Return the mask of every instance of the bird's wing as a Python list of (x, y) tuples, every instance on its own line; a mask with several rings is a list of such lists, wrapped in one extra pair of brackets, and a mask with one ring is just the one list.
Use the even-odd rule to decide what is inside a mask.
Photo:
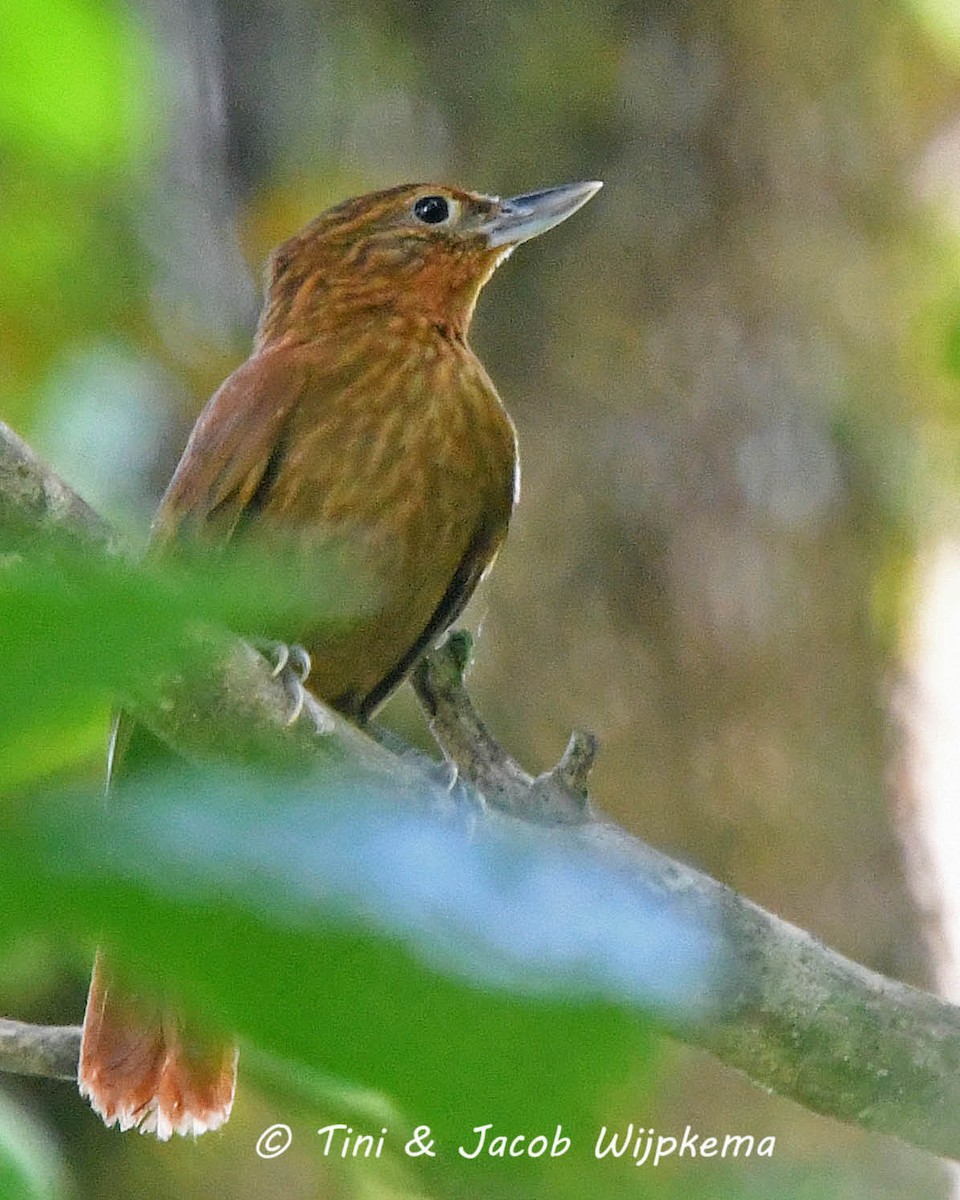
[(208, 403), (195, 426), (178, 467), (162, 499), (154, 523), (152, 546), (154, 551), (185, 535), (222, 543), (232, 536), (241, 520), (262, 504), (287, 452), (287, 434), (292, 415), (311, 377), (305, 362), (296, 355), (265, 352), (250, 358), (225, 381)]
[(441, 600), (424, 629), (402, 657), (378, 685), (361, 701), (357, 715), (362, 720), (368, 719), (405, 678), (420, 657), (460, 615), (484, 575), (492, 564), (505, 537), (507, 524), (505, 519), (499, 526), (482, 528), (472, 539)]
[[(271, 483), (285, 450), (285, 429), (309, 379), (306, 365), (294, 356), (268, 353), (251, 357), (228, 378), (209, 401), (194, 428), (181, 461), (161, 501), (153, 526), (150, 555), (165, 553), (176, 540), (194, 538), (219, 543), (227, 541)], [(114, 782), (119, 771), (125, 775), (169, 754), (163, 744), (122, 710), (115, 714), (108, 747), (107, 782)]]

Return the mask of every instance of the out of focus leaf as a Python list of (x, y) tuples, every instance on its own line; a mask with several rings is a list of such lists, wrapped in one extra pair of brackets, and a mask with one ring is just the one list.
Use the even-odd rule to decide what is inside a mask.
[(709, 1002), (718, 967), (711, 934), (665, 898), (605, 861), (574, 831), (516, 833), (480, 825), (448, 800), (446, 812), (397, 802), (384, 785), (341, 768), (326, 770), (310, 789), (237, 777), (180, 778), (131, 786), (108, 813), (90, 801), (35, 803), (8, 822), (3, 842), (0, 903), (7, 917), (0, 939), (28, 929), (60, 929), (81, 937), (101, 936), (136, 973), (278, 1057), (384, 1093), (416, 1124), (430, 1124), (445, 1168), (463, 1167), (456, 1150), (482, 1121), (518, 1131), (552, 1131), (560, 1122), (568, 1136), (588, 1137), (601, 1098), (650, 1055), (650, 1014), (667, 1007), (674, 1013)]
[(115, 0), (0, 0), (0, 160), (3, 164), (0, 211), (0, 338), (5, 349), (0, 364), (0, 400), (5, 418), (28, 428), (36, 389), (46, 368), (68, 348), (109, 330), (112, 337), (136, 324), (146, 269), (131, 235), (127, 204), (148, 151), (156, 154), (162, 143), (162, 106), (150, 92), (155, 75), (152, 44), (128, 6)]
[(238, 552), (209, 561), (138, 570), (121, 561), (61, 548), (26, 560), (15, 551), (5, 555), (4, 539), (0, 539), (0, 620), (4, 666), (0, 679), (0, 789), (43, 775), (102, 744), (110, 705), (184, 663), (186, 635), (200, 622), (280, 639), (292, 636), (308, 616), (314, 626), (344, 622), (376, 602), (376, 587), (361, 585), (358, 572), (336, 550), (318, 557), (307, 566), (308, 577), (279, 552), (266, 562), (262, 551)]
[(46, 0), (42, 5), (23, 0), (0, 0), (0, 141), (32, 156), (52, 160), (63, 170), (114, 165), (145, 137), (145, 115), (142, 101), (144, 66), (140, 42), (119, 5), (81, 0)]
[(54, 1150), (49, 1136), (9, 1099), (0, 1094), (0, 1196), (5, 1200), (57, 1200), (65, 1195), (63, 1167)]

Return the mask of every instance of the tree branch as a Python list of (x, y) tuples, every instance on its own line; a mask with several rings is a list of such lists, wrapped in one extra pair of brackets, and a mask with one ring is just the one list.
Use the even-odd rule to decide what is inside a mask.
[(80, 1026), (40, 1026), (0, 1018), (0, 1071), (68, 1080), (76, 1078), (81, 1030)]
[(766, 911), (705, 874), (672, 859), (591, 813), (584, 784), (596, 745), (585, 735), (575, 733), (559, 765), (547, 774), (533, 780), (489, 735), (461, 682), (469, 656), (469, 637), (457, 632), (417, 666), (413, 682), (429, 718), (434, 737), (491, 805), (527, 820), (583, 824), (576, 832), (605, 851), (611, 862), (625, 862), (656, 889), (678, 898), (721, 930), (729, 978), (725, 1004), (702, 1020), (672, 1023), (671, 1032), (680, 1040), (703, 1048), (756, 1083), (824, 1115), (887, 1134), (948, 1157), (960, 1158), (960, 1009), (928, 993), (877, 974), (827, 948), (809, 934)]
[[(496, 744), (471, 705), (462, 681), (470, 650), (469, 637), (457, 633), (419, 664), (413, 680), (439, 744), (490, 805), (486, 820), (537, 824), (546, 838), (580, 839), (601, 850), (613, 870), (629, 872), (649, 887), (677, 898), (705, 924), (719, 929), (729, 974), (722, 1009), (669, 1024), (676, 1038), (706, 1049), (759, 1084), (825, 1115), (896, 1137), (941, 1155), (960, 1158), (960, 1010), (926, 993), (878, 975), (846, 959), (702, 873), (665, 856), (594, 814), (587, 798), (587, 778), (597, 745), (588, 734), (574, 734), (561, 762), (551, 772), (533, 779)], [(202, 677), (164, 680), (159, 693), (138, 698), (135, 715), (189, 758), (218, 758), (227, 747), (306, 765), (335, 750), (382, 776), (399, 793), (428, 794), (439, 786), (423, 769), (394, 755), (310, 697), (306, 709), (309, 719), (287, 727), (290, 698), (255, 650), (236, 638), (225, 641), (218, 669)], [(114, 544), (109, 528), (15, 436), (0, 424), (0, 531), (52, 531), (109, 548)], [(79, 1034), (75, 1028), (43, 1028), (5, 1020), (0, 1023), (0, 1069), (63, 1078), (74, 1074)]]
[(41, 460), (28, 445), (5, 424), (0, 421), (0, 529), (22, 534), (62, 533), (74, 539), (112, 549), (116, 546), (114, 534), (109, 525)]

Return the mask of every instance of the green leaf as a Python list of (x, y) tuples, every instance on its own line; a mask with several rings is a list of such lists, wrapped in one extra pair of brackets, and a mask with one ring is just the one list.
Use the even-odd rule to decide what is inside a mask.
[(8, 1098), (0, 1093), (0, 1196), (5, 1200), (56, 1200), (65, 1195), (63, 1165), (54, 1149), (53, 1139)]
[(360, 583), (360, 574), (336, 547), (300, 565), (277, 551), (266, 560), (261, 549), (239, 547), (236, 552), (206, 560), (157, 564), (141, 570), (94, 552), (33, 543), (29, 560), (18, 553), (23, 540), (0, 536), (0, 627), (3, 631), (4, 670), (0, 675), (0, 793), (97, 751), (105, 744), (109, 710), (124, 698), (139, 695), (167, 673), (195, 666), (185, 646), (198, 626), (230, 628), (289, 641), (308, 619), (313, 627), (346, 623), (376, 603), (376, 587)]
[[(181, 777), (130, 786), (108, 813), (99, 802), (38, 800), (7, 821), (0, 866), (1, 941), (37, 929), (102, 939), (143, 985), (180, 997), (198, 1012), (287, 1063), (299, 1064), (308, 1082), (318, 1071), (389, 1097), (413, 1126), (428, 1123), (442, 1153), (431, 1166), (441, 1172), (510, 1171), (501, 1159), (468, 1163), (456, 1153), (478, 1123), (493, 1122), (497, 1129), (552, 1133), (557, 1124), (586, 1146), (604, 1096), (633, 1079), (652, 1054), (652, 1012), (694, 1010), (710, 999), (717, 968), (712, 936), (672, 902), (603, 860), (574, 829), (557, 834), (477, 822), (468, 805), (401, 805), (386, 784), (340, 767), (298, 786), (237, 775)], [(515, 1169), (539, 1170), (529, 1159)]]
[(144, 144), (148, 125), (143, 97), (146, 78), (146, 63), (142, 43), (118, 6), (81, 0), (44, 0), (43, 5), (24, 0), (0, 0), (0, 141), (33, 157), (54, 161), (60, 170), (112, 167), (123, 161), (134, 147)]

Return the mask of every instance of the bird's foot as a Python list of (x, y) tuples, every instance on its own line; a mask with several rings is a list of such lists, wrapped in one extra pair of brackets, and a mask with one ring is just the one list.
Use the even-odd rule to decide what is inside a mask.
[(374, 721), (368, 721), (365, 726), (366, 731), (382, 746), (389, 750), (399, 758), (415, 766), (434, 784), (449, 793), (459, 792), (462, 783), (457, 766), (452, 760), (445, 757), (439, 761), (424, 751), (413, 746), (394, 731)]
[(260, 638), (253, 641), (256, 650), (270, 663), (272, 676), (279, 679), (291, 701), (291, 713), (284, 723), (289, 727), (297, 721), (303, 710), (306, 694), (305, 683), (311, 671), (311, 657), (304, 647), (298, 644), (290, 644), (269, 639)]
[(465, 813), (474, 815), (485, 810), (486, 804), (480, 792), (460, 774), (456, 763), (445, 757), (438, 760), (415, 748), (408, 747), (399, 753), (400, 758), (415, 765), (432, 785), (445, 794)]

